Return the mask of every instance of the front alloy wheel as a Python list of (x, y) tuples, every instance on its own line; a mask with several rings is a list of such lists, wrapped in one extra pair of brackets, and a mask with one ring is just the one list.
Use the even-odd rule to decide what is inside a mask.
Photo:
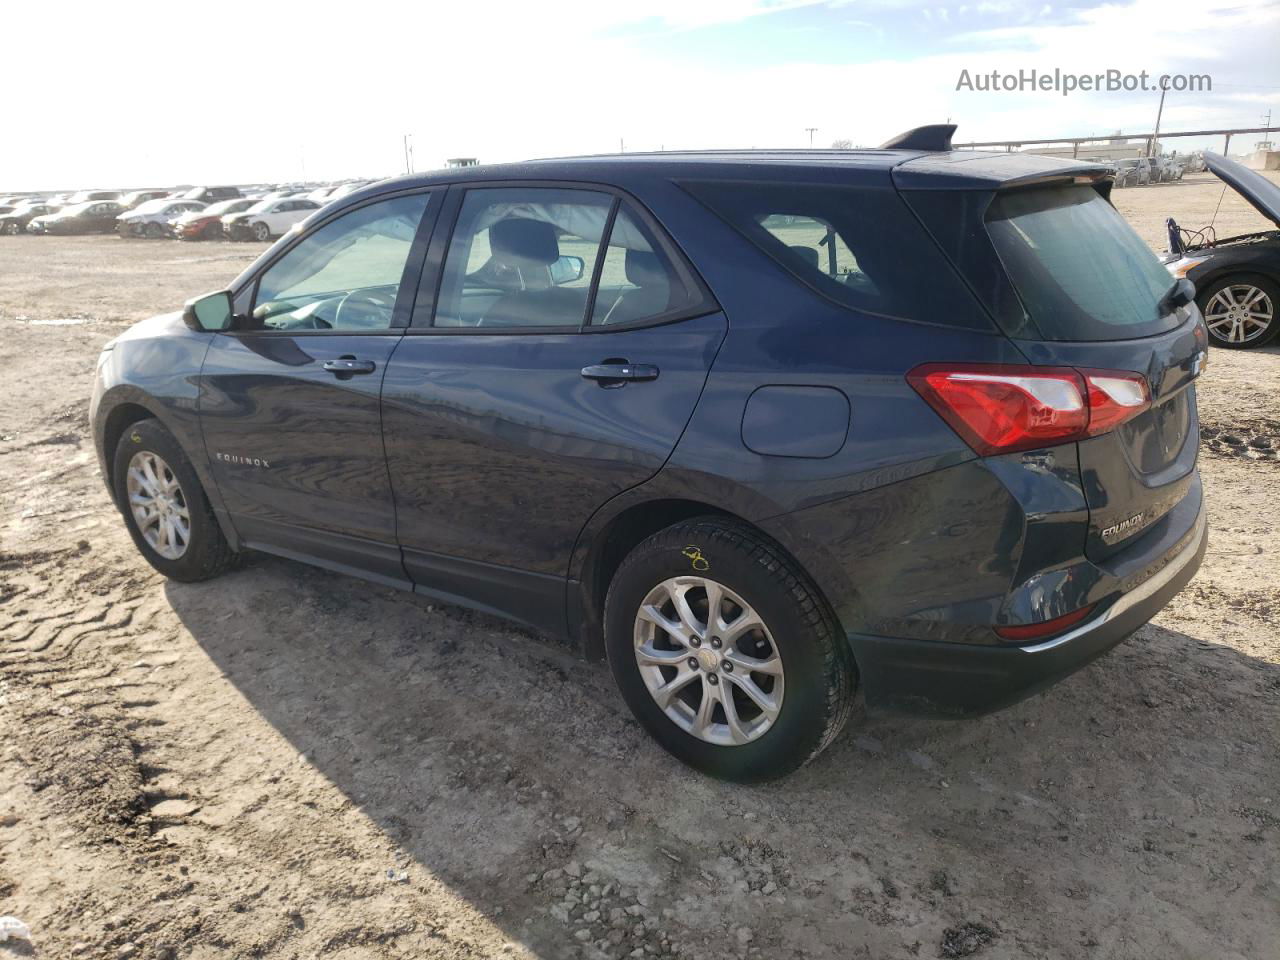
[(1275, 332), (1275, 317), (1277, 298), (1262, 282), (1225, 282), (1210, 292), (1205, 301), (1202, 310), (1208, 331), (1215, 342), (1225, 346), (1246, 347), (1257, 346), (1271, 339)]
[(763, 620), (742, 598), (718, 582), (701, 576), (681, 576), (662, 581), (644, 598), (636, 615), (634, 631), (635, 656), (641, 677), (658, 707), (682, 730), (708, 743), (724, 746), (747, 744), (766, 733), (780, 714), (784, 691), (784, 669), (771, 635)]
[(256, 239), (261, 242), (267, 242), (270, 238), (270, 232), (269, 227), (264, 223), (260, 222), (253, 225), (253, 234)]
[(128, 466), (126, 488), (129, 505), (141, 536), (158, 555), (169, 560), (178, 560), (186, 553), (191, 534), (191, 519), (186, 497), (173, 470), (161, 457), (151, 451), (140, 451), (133, 456)]

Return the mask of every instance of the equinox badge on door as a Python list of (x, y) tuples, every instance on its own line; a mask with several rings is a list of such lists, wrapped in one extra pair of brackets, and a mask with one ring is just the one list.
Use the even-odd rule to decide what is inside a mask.
[(270, 469), (271, 465), (269, 461), (261, 458), (248, 457), (217, 452), (214, 455), (217, 460), (232, 464), (251, 466)]

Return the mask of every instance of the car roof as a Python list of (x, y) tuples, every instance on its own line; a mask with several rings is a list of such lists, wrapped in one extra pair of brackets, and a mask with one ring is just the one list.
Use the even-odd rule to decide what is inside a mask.
[(779, 176), (835, 183), (877, 174), (890, 175), (899, 188), (993, 189), (997, 186), (1076, 176), (1098, 179), (1111, 173), (1104, 165), (1071, 159), (1019, 153), (950, 150), (867, 149), (863, 150), (719, 150), (621, 154), (537, 159), (516, 163), (450, 168), (384, 180), (342, 198), (349, 203), (384, 192), (416, 186), (501, 180), (562, 180), (624, 185), (631, 179), (773, 179)]

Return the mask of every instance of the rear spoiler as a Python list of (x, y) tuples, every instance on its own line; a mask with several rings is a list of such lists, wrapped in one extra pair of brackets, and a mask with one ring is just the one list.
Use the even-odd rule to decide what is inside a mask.
[(1107, 166), (1064, 158), (1018, 153), (963, 151), (952, 151), (923, 154), (905, 159), (893, 168), (893, 182), (899, 190), (968, 190), (993, 191), (1051, 184), (1090, 184), (1105, 196), (1109, 196), (1115, 176)]

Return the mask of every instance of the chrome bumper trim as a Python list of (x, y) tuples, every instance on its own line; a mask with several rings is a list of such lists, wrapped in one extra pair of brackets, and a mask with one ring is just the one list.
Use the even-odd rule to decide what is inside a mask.
[(1207, 532), (1207, 511), (1202, 507), (1191, 539), (1182, 552), (1157, 573), (1131, 591), (1125, 594), (1099, 615), (1064, 634), (1038, 644), (1017, 648), (1025, 653), (1034, 654), (1054, 649), (1089, 633), (1132, 608), (1160, 590), (1182, 571), (1195, 557)]

